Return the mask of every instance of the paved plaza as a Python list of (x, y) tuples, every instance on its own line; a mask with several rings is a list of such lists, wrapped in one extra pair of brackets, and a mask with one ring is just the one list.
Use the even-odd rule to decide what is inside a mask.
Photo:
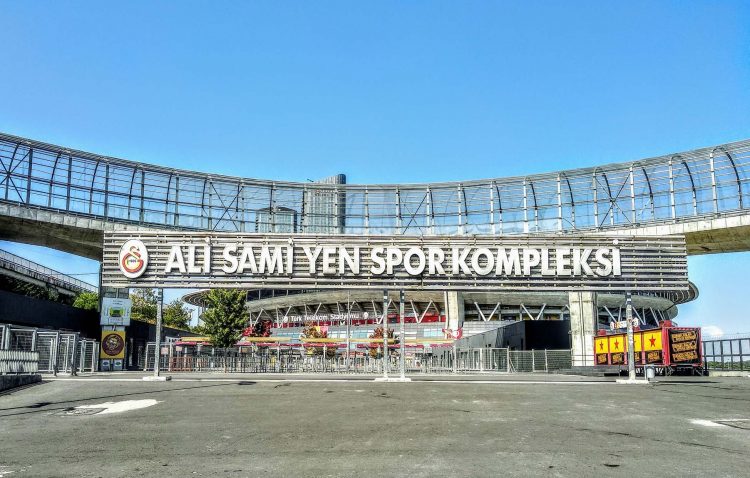
[(376, 383), (362, 376), (347, 380), (322, 376), (277, 377), (270, 375), (175, 375), (171, 382), (144, 383), (139, 373), (54, 380), (0, 395), (0, 477), (46, 476), (432, 476), (437, 475), (470, 476), (527, 475), (550, 476), (747, 476), (750, 420), (750, 378), (675, 378), (644, 386), (617, 385), (610, 380), (548, 375), (432, 377), (410, 383)]

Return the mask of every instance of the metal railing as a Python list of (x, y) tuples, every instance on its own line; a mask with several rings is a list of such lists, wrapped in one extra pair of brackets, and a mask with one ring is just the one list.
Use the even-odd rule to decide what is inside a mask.
[(79, 341), (78, 362), (77, 370), (80, 372), (94, 372), (98, 370), (99, 350), (99, 344), (97, 341), (90, 339), (83, 339)]
[(705, 366), (708, 370), (727, 371), (750, 371), (750, 334), (736, 335), (728, 337), (707, 338), (702, 341)]
[(102, 220), (156, 227), (241, 232), (329, 233), (422, 235), (429, 234), (510, 234), (579, 231), (647, 226), (667, 222), (734, 214), (750, 210), (750, 140), (631, 162), (521, 177), (427, 184), (353, 185), (322, 183), (301, 183), (241, 178), (179, 170), (106, 157), (0, 133), (0, 201)]
[(21, 257), (4, 250), (0, 250), (0, 268), (14, 271), (22, 275), (34, 278), (48, 284), (56, 285), (64, 289), (76, 292), (98, 292), (97, 287), (60, 272), (54, 270), (37, 263)]
[[(312, 353), (309, 349), (289, 347), (254, 347), (229, 348), (225, 356), (224, 350), (206, 346), (199, 349), (170, 345), (162, 347), (160, 357), (160, 369), (166, 372), (225, 372), (268, 373), (330, 373), (383, 374), (383, 359), (379, 349), (371, 353), (352, 353), (348, 359), (341, 350), (321, 348)], [(550, 373), (571, 368), (571, 350), (549, 350), (517, 351), (504, 348), (489, 348), (455, 349), (447, 347), (428, 352), (409, 352), (405, 358), (406, 372), (412, 374), (434, 374), (476, 372), (500, 372), (504, 373), (525, 372), (539, 372)], [(154, 342), (147, 344), (144, 371), (154, 370)], [(394, 373), (399, 369), (399, 354), (395, 352), (389, 356), (389, 370)]]
[(0, 351), (23, 352), (33, 352), (36, 359), (36, 371), (43, 373), (57, 374), (58, 373), (73, 374), (77, 372), (92, 372), (98, 370), (98, 363), (99, 343), (91, 339), (82, 339), (77, 332), (65, 332), (52, 330), (23, 327), (5, 324), (0, 324)]

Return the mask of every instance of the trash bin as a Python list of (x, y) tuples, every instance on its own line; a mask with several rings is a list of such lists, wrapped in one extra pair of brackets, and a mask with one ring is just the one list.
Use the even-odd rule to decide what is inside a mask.
[(651, 380), (655, 378), (655, 368), (651, 366), (649, 366), (645, 368), (646, 379), (649, 380)]

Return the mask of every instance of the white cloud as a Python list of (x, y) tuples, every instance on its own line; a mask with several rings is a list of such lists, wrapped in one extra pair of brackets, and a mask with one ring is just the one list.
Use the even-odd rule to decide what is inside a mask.
[(718, 326), (712, 325), (702, 326), (702, 337), (719, 336), (724, 335), (724, 331), (720, 328)]

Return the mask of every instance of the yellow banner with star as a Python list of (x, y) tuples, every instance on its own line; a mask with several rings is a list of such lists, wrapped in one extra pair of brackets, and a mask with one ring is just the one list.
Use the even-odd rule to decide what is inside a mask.
[(609, 352), (609, 346), (608, 337), (595, 337), (594, 342), (595, 340), (595, 354), (605, 354)]
[(626, 351), (626, 338), (624, 334), (622, 335), (613, 335), (608, 337), (609, 349), (610, 353), (620, 353)]
[(655, 329), (657, 330), (643, 332), (644, 351), (662, 350), (662, 333), (661, 329)]

